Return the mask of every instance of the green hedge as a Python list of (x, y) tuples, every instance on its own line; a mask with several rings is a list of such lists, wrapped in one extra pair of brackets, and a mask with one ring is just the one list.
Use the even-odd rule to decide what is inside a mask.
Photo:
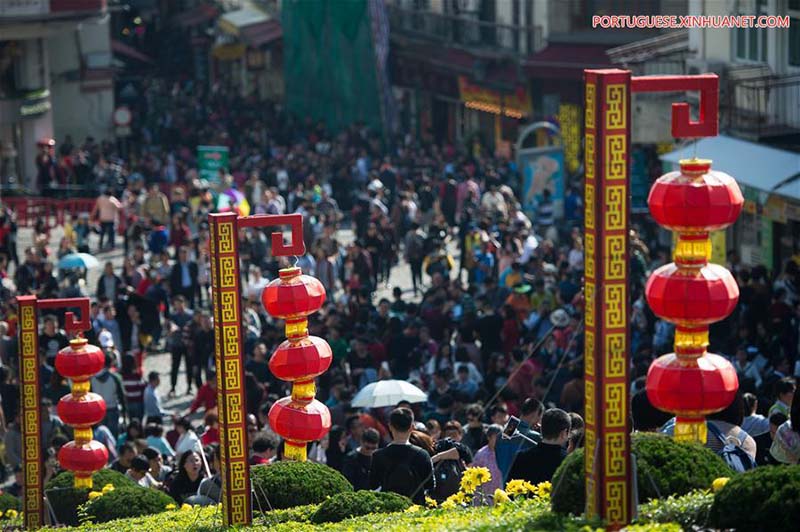
[(251, 468), (251, 476), (253, 487), (256, 497), (256, 508), (266, 512), (271, 509), (280, 509), (303, 505), (321, 503), (328, 497), (343, 492), (353, 492), (352, 486), (341, 473), (325, 465), (308, 461), (304, 462), (282, 461), (266, 466), (256, 466)]
[(0, 492), (0, 511), (4, 512), (9, 509), (13, 509), (17, 511), (20, 511), (22, 507), (21, 500), (8, 493), (4, 493)]
[[(77, 525), (79, 521), (77, 511), (79, 507), (88, 501), (88, 493), (92, 490), (86, 489), (77, 489), (73, 488), (74, 476), (72, 472), (63, 472), (49, 481), (44, 490), (58, 521), (63, 524)], [(110, 469), (104, 469), (92, 474), (93, 490), (100, 490), (107, 484), (112, 484), (116, 489), (136, 486), (136, 483), (122, 474)]]
[(679, 523), (685, 530), (702, 529), (707, 528), (710, 512), (715, 497), (709, 490), (698, 490), (682, 496), (671, 496), (665, 499), (654, 499), (640, 506), (637, 520), (641, 523)]
[(158, 490), (136, 486), (119, 488), (104, 494), (88, 502), (82, 511), (92, 523), (103, 523), (117, 519), (157, 514), (167, 510), (167, 505), (174, 505), (174, 500), (167, 494)]
[[(637, 433), (632, 436), (632, 450), (637, 459), (637, 477), (640, 502), (667, 497), (671, 495), (683, 495), (694, 490), (709, 488), (715, 478), (733, 475), (732, 471), (722, 459), (709, 449), (698, 444), (678, 442), (665, 435), (649, 433)], [(555, 512), (581, 515), (585, 509), (584, 449), (579, 449), (568, 456), (556, 471), (553, 478), (552, 507)]]
[(762, 466), (731, 478), (728, 482), (715, 496), (711, 510), (710, 523), (717, 528), (734, 528), (740, 530), (782, 531), (797, 530), (800, 525), (800, 466)]
[(337, 494), (324, 501), (311, 517), (311, 523), (338, 522), (351, 517), (365, 515), (372, 513), (390, 513), (404, 511), (412, 505), (411, 501), (406, 497), (391, 492), (375, 492), (362, 490), (355, 492), (345, 492)]

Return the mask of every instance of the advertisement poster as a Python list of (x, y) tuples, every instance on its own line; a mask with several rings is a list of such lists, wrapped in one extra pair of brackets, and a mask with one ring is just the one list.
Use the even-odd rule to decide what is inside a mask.
[(563, 217), (565, 192), (564, 153), (562, 147), (552, 147), (529, 151), (519, 156), (522, 162), (523, 176), (522, 199), (523, 211), (535, 222), (536, 208), (542, 197), (542, 193), (546, 188), (550, 191), (554, 209), (554, 215), (557, 219)]
[(215, 184), (220, 182), (218, 170), (221, 168), (227, 171), (229, 167), (229, 151), (227, 147), (219, 146), (197, 146), (197, 154), (199, 177)]

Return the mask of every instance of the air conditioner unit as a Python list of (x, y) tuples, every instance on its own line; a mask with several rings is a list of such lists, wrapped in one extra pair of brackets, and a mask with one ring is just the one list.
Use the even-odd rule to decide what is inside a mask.
[(711, 73), (715, 73), (722, 77), (726, 71), (726, 63), (718, 60), (709, 60), (697, 58), (686, 59), (687, 74), (692, 75)]

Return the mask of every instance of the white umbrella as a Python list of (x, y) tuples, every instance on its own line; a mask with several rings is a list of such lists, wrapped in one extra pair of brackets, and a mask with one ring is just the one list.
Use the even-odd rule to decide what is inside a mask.
[(407, 401), (410, 403), (418, 403), (427, 401), (427, 394), (414, 385), (408, 382), (400, 380), (382, 380), (367, 385), (356, 394), (351, 403), (352, 406), (363, 408), (376, 408), (390, 406), (394, 406), (401, 401)]

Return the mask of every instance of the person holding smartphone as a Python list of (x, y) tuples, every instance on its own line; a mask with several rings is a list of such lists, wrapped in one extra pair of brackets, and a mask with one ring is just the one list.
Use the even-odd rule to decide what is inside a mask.
[(542, 417), (542, 440), (539, 445), (518, 454), (512, 466), (507, 479), (523, 479), (535, 484), (546, 481), (550, 481), (555, 471), (567, 455), (566, 444), (569, 439), (571, 428), (571, 419), (568, 413), (558, 408), (553, 408), (545, 411)]

